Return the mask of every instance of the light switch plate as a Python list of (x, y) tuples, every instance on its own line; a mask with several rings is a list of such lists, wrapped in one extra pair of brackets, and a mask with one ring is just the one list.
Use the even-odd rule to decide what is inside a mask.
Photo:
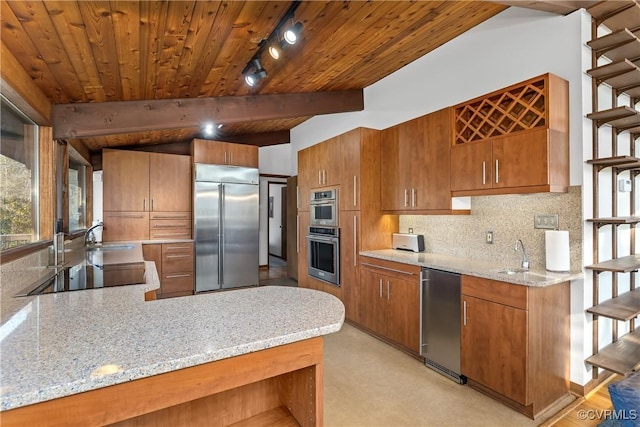
[(541, 215), (534, 215), (534, 228), (539, 229), (547, 229), (554, 230), (558, 229), (559, 219), (558, 214), (545, 214)]

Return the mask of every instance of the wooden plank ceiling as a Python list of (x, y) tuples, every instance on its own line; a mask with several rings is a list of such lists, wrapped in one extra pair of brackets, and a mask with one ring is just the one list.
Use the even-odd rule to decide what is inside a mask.
[[(185, 98), (323, 92), (363, 89), (505, 9), (507, 5), (481, 1), (302, 1), (295, 11), (295, 20), (303, 23), (302, 41), (285, 50), (283, 59), (277, 62), (266, 54), (261, 57), (269, 76), (252, 89), (244, 83), (241, 72), (258, 48), (258, 43), (273, 31), (293, 2), (283, 1), (4, 1), (0, 2), (1, 40), (53, 104), (94, 103)], [(181, 142), (203, 136), (200, 127), (169, 129), (88, 137), (76, 140), (94, 151), (109, 147)], [(216, 139), (240, 141), (246, 136), (248, 143), (273, 142), (279, 138), (259, 138), (260, 134), (289, 136), (287, 131), (308, 118), (301, 110), (301, 117), (229, 123), (220, 130)]]

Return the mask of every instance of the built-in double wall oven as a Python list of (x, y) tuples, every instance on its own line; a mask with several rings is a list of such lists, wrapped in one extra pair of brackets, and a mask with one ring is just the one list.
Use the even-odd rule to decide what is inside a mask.
[(310, 225), (307, 236), (308, 252), (308, 272), (309, 276), (325, 281), (336, 286), (340, 286), (340, 234), (338, 226), (338, 189), (329, 189), (318, 191), (312, 191), (310, 201)]

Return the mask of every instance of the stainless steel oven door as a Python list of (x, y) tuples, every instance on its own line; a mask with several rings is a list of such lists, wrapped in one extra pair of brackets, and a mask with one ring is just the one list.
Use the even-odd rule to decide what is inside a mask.
[(324, 202), (314, 202), (310, 204), (310, 225), (315, 226), (323, 226), (338, 227), (338, 218), (337, 203), (334, 201), (326, 201)]
[(340, 259), (339, 261), (340, 252), (339, 237), (335, 237), (310, 234), (306, 236), (308, 243), (308, 274), (313, 277), (327, 282), (340, 287)]

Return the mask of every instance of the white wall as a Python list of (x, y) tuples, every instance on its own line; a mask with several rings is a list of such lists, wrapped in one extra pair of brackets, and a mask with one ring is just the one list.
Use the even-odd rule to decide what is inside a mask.
[(292, 153), (290, 144), (281, 144), (279, 145), (268, 146), (259, 148), (259, 168), (261, 174), (286, 175), (296, 175), (291, 173), (291, 157)]
[[(591, 139), (589, 121), (584, 117), (591, 107), (584, 99), (590, 99), (590, 83), (584, 72), (590, 56), (584, 44), (590, 37), (590, 16), (582, 10), (567, 16), (562, 16), (526, 9), (512, 7), (494, 17), (364, 90), (364, 110), (360, 112), (317, 116), (291, 130), (292, 174), (297, 174), (297, 151), (359, 126), (382, 129), (405, 121), (548, 72), (555, 74), (570, 82), (570, 182), (573, 187), (591, 180), (584, 162)], [(590, 354), (591, 326), (584, 310), (590, 306), (590, 274), (586, 274), (585, 281), (572, 282), (571, 323), (571, 381), (583, 386), (591, 378), (584, 361)], [(583, 258), (588, 261), (591, 248), (590, 237), (584, 228)], [(583, 214), (591, 216), (590, 207), (583, 203)]]
[(264, 266), (268, 265), (269, 247), (269, 228), (268, 207), (269, 181), (274, 182), (281, 182), (286, 184), (286, 178), (280, 178), (260, 176), (260, 182), (259, 187), (260, 189), (259, 204), (259, 265)]
[(269, 245), (269, 254), (282, 257), (287, 255), (282, 253), (282, 225), (286, 213), (282, 211), (282, 187), (286, 188), (286, 184), (276, 184), (272, 182), (268, 185), (269, 197), (273, 197), (273, 217), (268, 218), (269, 224), (269, 233), (268, 237)]

